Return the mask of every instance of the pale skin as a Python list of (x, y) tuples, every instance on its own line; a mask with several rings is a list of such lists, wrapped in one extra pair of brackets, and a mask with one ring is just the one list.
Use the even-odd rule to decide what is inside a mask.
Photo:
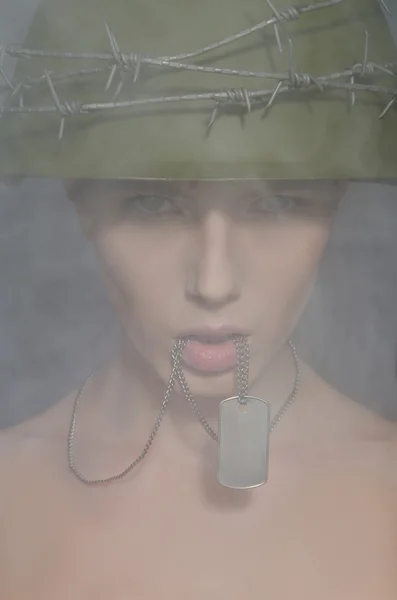
[[(205, 434), (177, 387), (156, 440), (143, 462), (123, 480), (106, 486), (89, 487), (81, 483), (68, 469), (66, 451), (68, 431), (76, 390), (42, 414), (1, 434), (0, 472), (4, 489), (0, 502), (0, 597), (15, 600), (80, 599), (201, 600), (205, 597), (231, 599), (393, 600), (397, 597), (397, 522), (396, 427), (338, 393), (303, 363), (299, 395), (270, 438), (270, 478), (263, 487), (243, 492), (220, 487), (216, 480), (216, 443)], [(68, 186), (69, 196), (76, 205), (85, 235), (96, 248), (105, 284), (123, 328), (120, 348), (88, 384), (79, 412), (75, 449), (75, 464), (87, 478), (104, 478), (123, 471), (142, 451), (156, 419), (170, 373), (170, 351), (180, 332), (194, 326), (229, 324), (250, 330), (250, 393), (270, 402), (273, 417), (291, 392), (296, 371), (287, 343), (307, 303), (345, 185), (338, 182), (297, 183), (233, 182), (110, 182)], [(209, 375), (185, 374), (191, 390), (206, 419), (216, 430), (219, 401), (234, 394), (234, 373)]]

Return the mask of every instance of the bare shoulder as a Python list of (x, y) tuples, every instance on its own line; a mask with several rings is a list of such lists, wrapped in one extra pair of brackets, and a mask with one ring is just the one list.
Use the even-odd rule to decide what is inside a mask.
[[(57, 478), (58, 473), (64, 473), (65, 446), (67, 439), (73, 396), (73, 394), (59, 401), (48, 409), (38, 415), (15, 426), (0, 430), (0, 479), (2, 483), (0, 498), (0, 529), (11, 536), (15, 536), (16, 522), (11, 521), (9, 515), (13, 513), (17, 521), (25, 513), (27, 497), (31, 507), (36, 501), (39, 506), (42, 499), (38, 497), (42, 492), (50, 487)], [(4, 549), (4, 535), (3, 542), (0, 546)]]
[[(69, 421), (68, 413), (74, 399), (68, 396), (38, 415), (18, 425), (0, 430), (0, 479), (1, 483), (0, 508), (0, 582), (18, 581), (20, 576), (18, 569), (19, 561), (30, 552), (34, 555), (34, 549), (29, 542), (37, 543), (37, 534), (34, 529), (38, 518), (43, 518), (43, 508), (47, 519), (51, 510), (45, 499), (52, 498), (60, 491), (61, 474), (64, 473), (65, 443)], [(55, 507), (60, 503), (55, 502)]]
[[(7, 474), (12, 472), (21, 450), (21, 446), (16, 441), (16, 439), (12, 432), (12, 429), (6, 429), (0, 430), (0, 479), (3, 483), (2, 487), (5, 491), (7, 482)], [(1, 502), (0, 504), (0, 515), (1, 513)]]
[(62, 439), (66, 436), (72, 413), (73, 402), (76, 395), (74, 391), (35, 416), (7, 429), (0, 430), (0, 438), (5, 445), (11, 449), (12, 447), (16, 448), (22, 444), (36, 440), (51, 440)]
[(0, 430), (0, 477), (3, 483), (3, 489), (9, 489), (12, 495), (14, 487), (33, 466), (34, 460), (46, 455), (51, 457), (51, 449), (56, 445), (63, 444), (67, 439), (69, 425), (72, 412), (74, 393), (72, 393), (37, 415), (15, 426)]
[(317, 426), (321, 436), (329, 437), (333, 444), (338, 447), (345, 456), (349, 456), (348, 448), (357, 461), (361, 461), (365, 467), (387, 486), (391, 485), (397, 495), (397, 423), (388, 420), (340, 392), (323, 380), (309, 368), (305, 367), (311, 394), (316, 398), (316, 402), (319, 406)]

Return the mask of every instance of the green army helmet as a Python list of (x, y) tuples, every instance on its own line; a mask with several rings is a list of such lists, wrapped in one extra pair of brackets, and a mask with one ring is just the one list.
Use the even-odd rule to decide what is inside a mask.
[[(0, 176), (33, 176), (49, 178), (236, 179), (372, 179), (392, 180), (397, 178), (397, 52), (378, 0), (304, 0), (292, 7), (276, 0), (43, 0), (23, 46), (3, 46), (0, 54), (2, 83), (8, 89), (1, 108), (0, 133)], [(8, 58), (17, 58), (17, 66), (13, 79), (6, 75)]]

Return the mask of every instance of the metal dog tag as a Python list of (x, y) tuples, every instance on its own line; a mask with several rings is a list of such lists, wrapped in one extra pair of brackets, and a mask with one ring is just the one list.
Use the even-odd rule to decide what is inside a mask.
[(219, 483), (224, 486), (237, 489), (248, 489), (263, 485), (268, 480), (268, 465), (270, 422), (270, 405), (262, 399), (254, 397), (246, 396), (243, 403), (239, 401), (239, 397), (231, 397), (221, 402), (219, 411), (218, 448), (218, 471), (217, 478)]

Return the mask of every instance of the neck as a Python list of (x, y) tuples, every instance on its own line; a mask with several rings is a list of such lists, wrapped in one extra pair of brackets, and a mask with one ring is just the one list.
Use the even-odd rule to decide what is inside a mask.
[[(138, 450), (145, 445), (152, 431), (160, 412), (161, 405), (164, 399), (166, 388), (164, 383), (132, 348), (123, 342), (113, 358), (93, 379), (86, 392), (84, 403), (86, 415), (90, 415), (90, 430), (107, 443), (127, 445), (132, 443)], [(212, 442), (193, 412), (178, 382), (176, 381), (154, 446), (178, 448), (184, 452), (191, 452), (196, 456)], [(248, 394), (265, 399), (271, 405), (271, 418), (272, 420), (290, 396), (294, 386), (296, 375), (296, 367), (291, 349), (285, 344), (257, 378), (250, 386)], [(199, 410), (213, 429), (217, 432), (219, 402), (225, 398), (236, 394), (236, 390), (231, 389), (229, 394), (219, 397), (194, 397)], [(291, 420), (289, 427), (283, 427), (285, 436), (293, 426)]]

